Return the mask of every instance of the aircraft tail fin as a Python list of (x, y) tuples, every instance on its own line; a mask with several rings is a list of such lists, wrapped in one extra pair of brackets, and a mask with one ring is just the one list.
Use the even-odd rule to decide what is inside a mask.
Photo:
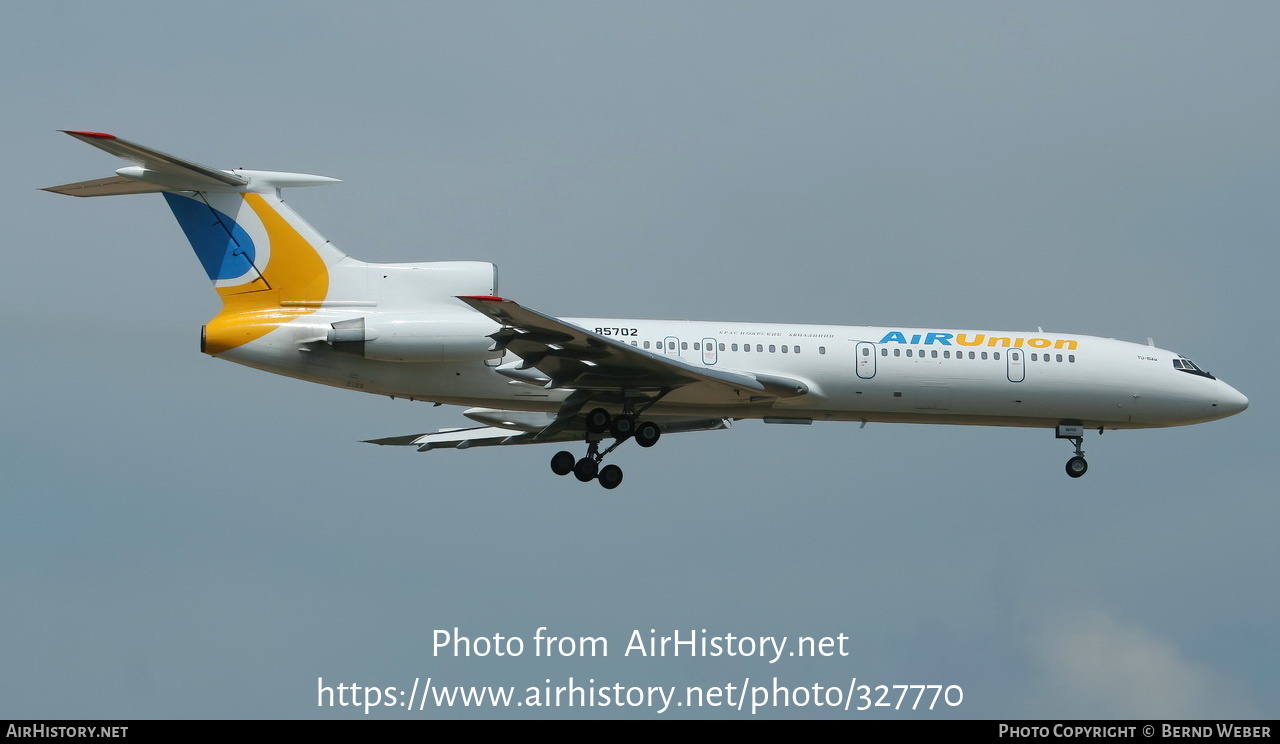
[(273, 324), (254, 321), (265, 310), (279, 310), (286, 315), (309, 314), (329, 300), (340, 262), (353, 267), (364, 264), (348, 258), (284, 203), (279, 194), (281, 188), (336, 183), (338, 179), (305, 174), (238, 169), (222, 170), (185, 160), (105, 133), (63, 130), (72, 137), (133, 163), (110, 177), (55, 186), (44, 190), (74, 196), (107, 196), (159, 192), (163, 195), (224, 304), (223, 311), (206, 328), (212, 354), (268, 333)]

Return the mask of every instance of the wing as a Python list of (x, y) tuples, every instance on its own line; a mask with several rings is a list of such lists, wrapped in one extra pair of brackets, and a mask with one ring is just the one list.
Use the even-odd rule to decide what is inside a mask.
[[(519, 381), (551, 388), (572, 390), (555, 414), (480, 408), (469, 409), (465, 415), (488, 426), (368, 440), (372, 444), (416, 447), (420, 450), (584, 440), (589, 438), (581, 411), (590, 401), (615, 399), (622, 393), (643, 396), (651, 404), (676, 389), (698, 389), (743, 402), (759, 402), (806, 394), (809, 388), (803, 381), (769, 375), (699, 367), (673, 357), (655, 354), (525, 307), (513, 301), (491, 296), (464, 296), (459, 299), (503, 326), (491, 336), (497, 349), (508, 349), (522, 360), (499, 367), (496, 371)], [(646, 416), (665, 433), (727, 429), (731, 421), (722, 417)]]
[[(493, 426), (455, 429), (443, 429), (437, 432), (364, 440), (368, 443), (386, 446), (413, 446), (422, 452), (443, 448), (466, 449), (470, 447), (576, 441), (586, 440), (586, 430), (579, 427), (565, 427), (549, 434), (544, 431), (529, 431)], [(727, 429), (731, 424), (727, 419), (668, 419), (663, 416), (655, 419), (664, 433)], [(483, 409), (496, 414), (508, 413), (516, 414), (521, 412), (508, 412)]]
[[(545, 387), (588, 392), (615, 392), (623, 389), (651, 392), (698, 386), (760, 400), (792, 397), (808, 393), (808, 386), (802, 381), (788, 378), (696, 366), (673, 357), (656, 354), (598, 334), (499, 297), (463, 296), (460, 300), (502, 325), (501, 329), (490, 336), (495, 342), (495, 349), (508, 349), (523, 360), (511, 370), (513, 378), (531, 381), (546, 380)], [(530, 378), (529, 369), (536, 369), (542, 376)]]
[(474, 427), (459, 429), (446, 429), (433, 433), (392, 437), (364, 441), (372, 444), (396, 446), (416, 446), (420, 452), (441, 448), (465, 449), (473, 446), (483, 446), (522, 443), (520, 439), (531, 440), (534, 436), (527, 432), (496, 427)]

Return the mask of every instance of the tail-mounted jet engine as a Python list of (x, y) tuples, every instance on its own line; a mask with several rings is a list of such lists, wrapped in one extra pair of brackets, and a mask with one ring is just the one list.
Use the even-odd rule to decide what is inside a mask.
[(493, 323), (483, 318), (445, 318), (428, 314), (405, 314), (401, 315), (381, 315), (334, 322), (328, 332), (326, 340), (335, 350), (381, 361), (410, 362), (458, 362), (486, 360), (500, 358), (505, 352), (492, 350), (493, 342), (487, 335), (493, 331)]

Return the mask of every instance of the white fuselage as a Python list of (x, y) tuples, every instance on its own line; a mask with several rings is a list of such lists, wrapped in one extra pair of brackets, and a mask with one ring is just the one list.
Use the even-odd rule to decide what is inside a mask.
[[(1175, 368), (1176, 353), (1150, 346), (1091, 336), (1030, 332), (967, 331), (947, 329), (656, 320), (565, 318), (568, 322), (659, 355), (671, 355), (694, 365), (804, 380), (810, 392), (793, 398), (755, 401), (745, 395), (694, 393), (677, 389), (654, 406), (652, 415), (758, 418), (795, 421), (831, 420), (1051, 427), (1064, 422), (1111, 429), (1177, 426), (1221, 418), (1244, 410), (1248, 399), (1221, 380)], [(335, 320), (351, 317), (339, 310), (322, 310), (241, 347), (219, 354), (221, 358), (292, 377), (383, 395), (451, 404), (531, 411), (556, 411), (569, 392), (515, 381), (494, 371), (515, 358), (453, 362), (390, 362), (354, 357), (303, 341), (316, 338)], [(477, 338), (498, 328), (482, 317)]]

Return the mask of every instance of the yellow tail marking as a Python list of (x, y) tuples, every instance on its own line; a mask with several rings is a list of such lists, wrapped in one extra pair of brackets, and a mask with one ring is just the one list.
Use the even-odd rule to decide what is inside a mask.
[(329, 287), (329, 274), (324, 261), (312, 246), (260, 194), (245, 194), (244, 199), (257, 215), (265, 227), (270, 243), (270, 255), (268, 265), (260, 270), (270, 290), (245, 292), (243, 287), (219, 288), (224, 307), (205, 327), (205, 353), (218, 354), (262, 337), (281, 325), (314, 312), (316, 308), (280, 306), (281, 300), (322, 302), (326, 299)]

